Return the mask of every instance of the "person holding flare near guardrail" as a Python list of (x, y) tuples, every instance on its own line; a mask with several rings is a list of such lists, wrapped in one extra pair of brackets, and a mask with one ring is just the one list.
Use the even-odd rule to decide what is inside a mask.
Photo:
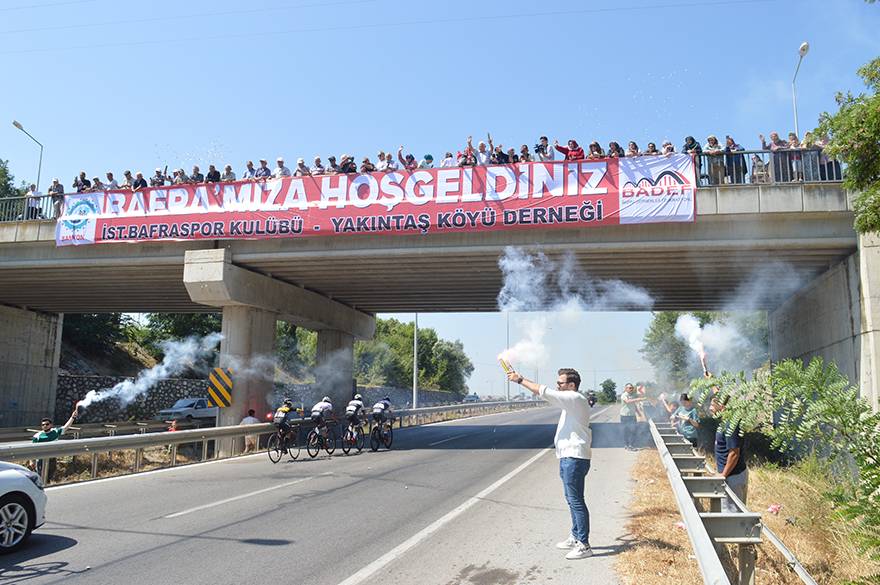
[(556, 390), (527, 379), (516, 371), (505, 359), (499, 359), (509, 379), (562, 410), (557, 427), (554, 442), (566, 499), (569, 507), (572, 521), (571, 531), (567, 539), (556, 544), (557, 548), (568, 551), (565, 558), (571, 560), (587, 558), (593, 555), (589, 542), (589, 513), (584, 497), (585, 479), (590, 467), (591, 449), (590, 407), (586, 397), (578, 391), (581, 380), (579, 373), (571, 368), (558, 369)]

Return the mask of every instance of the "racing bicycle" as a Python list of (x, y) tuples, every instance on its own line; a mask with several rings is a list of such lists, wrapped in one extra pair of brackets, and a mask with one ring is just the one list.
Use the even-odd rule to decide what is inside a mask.
[(381, 415), (374, 413), (373, 417), (376, 422), (371, 431), (370, 436), (370, 447), (373, 452), (377, 451), (382, 444), (386, 449), (390, 449), (393, 441), (393, 430), (392, 426), (393, 418), (383, 421)]
[(299, 457), (301, 449), (297, 438), (299, 429), (298, 427), (289, 429), (286, 433), (280, 428), (269, 437), (267, 444), (267, 453), (269, 458), (273, 463), (277, 463), (283, 457), (284, 453), (288, 453), (291, 459), (295, 460)]
[(330, 455), (335, 451), (337, 439), (334, 420), (332, 425), (324, 422), (314, 428), (308, 433), (306, 443), (306, 448), (309, 455), (312, 458), (316, 457), (322, 448)]
[(359, 418), (357, 424), (351, 423), (348, 424), (342, 439), (342, 449), (345, 454), (349, 453), (353, 446), (359, 454), (365, 446), (365, 436), (363, 427)]

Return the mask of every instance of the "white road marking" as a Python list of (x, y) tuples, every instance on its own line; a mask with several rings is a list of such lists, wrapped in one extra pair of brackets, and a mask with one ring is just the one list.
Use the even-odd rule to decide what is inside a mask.
[(364, 582), (381, 569), (404, 554), (411, 549), (425, 540), (444, 526), (478, 503), (547, 453), (553, 450), (547, 447), (489, 486), (393, 549), (338, 584), (341, 585), (356, 585)]
[[(311, 476), (289, 482), (247, 493), (205, 504), (164, 516), (163, 518), (168, 519), (183, 516), (195, 512), (215, 507), (243, 499), (249, 498), (254, 496), (273, 491), (305, 482), (320, 476)], [(326, 476), (333, 474), (328, 472), (319, 475)]]
[[(339, 585), (357, 585), (366, 581), (377, 572), (409, 551), (455, 519), (531, 465), (541, 457), (554, 449), (548, 448), (542, 450), (522, 464), (483, 490), (396, 547), (338, 584)], [(610, 406), (590, 416), (593, 419), (608, 410)]]
[(460, 434), (462, 435), (458, 435), (428, 444), (428, 446), (433, 446), (441, 444), (460, 438), (467, 436), (467, 434)]

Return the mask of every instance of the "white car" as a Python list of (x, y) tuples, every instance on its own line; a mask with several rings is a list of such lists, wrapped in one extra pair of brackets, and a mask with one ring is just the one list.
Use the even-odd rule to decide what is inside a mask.
[(47, 498), (39, 475), (19, 465), (0, 461), (0, 554), (6, 554), (18, 549), (28, 540), (32, 531), (45, 522), (45, 509)]

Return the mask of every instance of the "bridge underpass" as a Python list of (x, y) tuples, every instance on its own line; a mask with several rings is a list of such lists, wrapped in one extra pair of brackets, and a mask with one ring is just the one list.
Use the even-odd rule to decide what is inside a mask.
[[(630, 225), (585, 229), (527, 229), (516, 231), (415, 236), (366, 236), (320, 237), (291, 240), (178, 242), (55, 247), (51, 222), (0, 223), (0, 302), (8, 318), (24, 324), (27, 314), (54, 315), (82, 312), (167, 312), (224, 311), (225, 331), (233, 314), (239, 315), (235, 330), (247, 339), (237, 358), (270, 346), (270, 328), (256, 324), (262, 311), (319, 331), (326, 356), (350, 353), (352, 339), (373, 335), (367, 322), (378, 312), (439, 312), (494, 311), (502, 277), (497, 261), (506, 246), (523, 246), (556, 257), (573, 253), (583, 271), (593, 279), (617, 279), (645, 288), (655, 300), (654, 310), (760, 309), (770, 311), (772, 360), (820, 355), (836, 360), (842, 371), (861, 386), (863, 394), (878, 408), (878, 351), (880, 252), (876, 241), (855, 235), (848, 197), (838, 184), (727, 186), (698, 190), (696, 222)], [(208, 259), (235, 267), (236, 277), (255, 281), (242, 299), (233, 296), (207, 303), (193, 296), (197, 281), (185, 283), (186, 260)], [(775, 284), (752, 298), (736, 294), (762, 267), (787, 266), (777, 274)], [(23, 370), (58, 368), (47, 340), (36, 358), (31, 351)], [(334, 369), (331, 394), (346, 395), (350, 388), (350, 365)], [(248, 408), (262, 391), (244, 383), (235, 410)], [(279, 289), (273, 300), (259, 299), (260, 281)], [(5, 327), (0, 344), (17, 345), (20, 335)], [(316, 324), (312, 302), (319, 301), (325, 316)], [(356, 329), (337, 318), (346, 313), (362, 325)], [(20, 378), (2, 385), (20, 387)]]

